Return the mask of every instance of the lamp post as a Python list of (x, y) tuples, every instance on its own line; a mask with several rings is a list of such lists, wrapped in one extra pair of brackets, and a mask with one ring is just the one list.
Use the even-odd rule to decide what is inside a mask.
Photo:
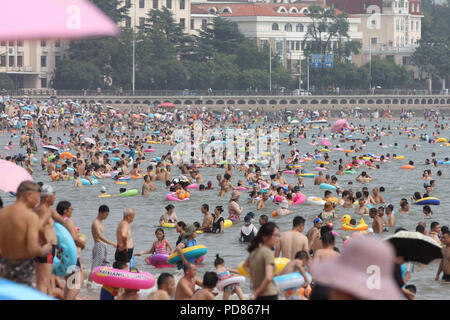
[(271, 95), (272, 87), (272, 74), (271, 57), (271, 47), (269, 43), (269, 90)]
[(144, 41), (142, 40), (136, 40), (134, 36), (133, 35), (133, 40), (132, 45), (133, 51), (132, 56), (133, 54), (132, 61), (132, 93), (134, 97), (135, 91), (135, 51), (136, 43), (139, 43)]

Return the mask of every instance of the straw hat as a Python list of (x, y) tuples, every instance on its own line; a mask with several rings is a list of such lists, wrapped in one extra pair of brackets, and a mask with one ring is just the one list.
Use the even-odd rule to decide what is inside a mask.
[(311, 272), (312, 276), (316, 282), (324, 284), (331, 288), (334, 288), (352, 295), (360, 299), (371, 300), (402, 300), (402, 295), (400, 290), (394, 280), (394, 249), (389, 243), (372, 237), (362, 236), (356, 241), (349, 241), (345, 247), (341, 256), (335, 259), (311, 263)]

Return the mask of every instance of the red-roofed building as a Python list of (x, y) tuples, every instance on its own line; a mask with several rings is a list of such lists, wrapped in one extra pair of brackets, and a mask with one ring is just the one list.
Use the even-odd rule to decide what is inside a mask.
[[(258, 46), (262, 47), (268, 45), (279, 55), (283, 63), (288, 69), (298, 70), (299, 62), (305, 58), (303, 54), (304, 47), (302, 43), (305, 38), (307, 32), (307, 28), (312, 24), (312, 20), (306, 14), (309, 7), (313, 2), (310, 1), (301, 3), (244, 3), (218, 2), (196, 3), (192, 5), (198, 8), (206, 10), (211, 14), (216, 15), (231, 21), (237, 23), (239, 29), (246, 37), (254, 39)], [(361, 19), (350, 16), (348, 19), (350, 25), (349, 34), (352, 40), (362, 41), (362, 33), (357, 29)], [(337, 14), (342, 11), (336, 10)]]
[(359, 65), (369, 62), (372, 56), (377, 55), (393, 59), (398, 64), (409, 65), (411, 56), (414, 52), (421, 37), (421, 20), (423, 16), (421, 4), (421, 0), (326, 0), (327, 5), (349, 13), (361, 19), (360, 31), (364, 34), (362, 53), (353, 59)]

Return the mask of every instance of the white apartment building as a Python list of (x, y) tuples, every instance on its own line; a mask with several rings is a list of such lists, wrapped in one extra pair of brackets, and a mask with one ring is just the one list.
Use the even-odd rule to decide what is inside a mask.
[(56, 63), (62, 56), (64, 51), (68, 46), (68, 41), (52, 40), (32, 40), (20, 41), (0, 41), (0, 73), (6, 74), (12, 78), (17, 88), (34, 88), (41, 89), (50, 88), (50, 82), (52, 78)]
[[(303, 52), (304, 48), (302, 43), (306, 36), (307, 30), (312, 23), (312, 19), (305, 15), (310, 4), (298, 3), (287, 4), (267, 3), (231, 3), (210, 2), (206, 3), (194, 3), (195, 6), (226, 19), (237, 23), (239, 29), (246, 37), (254, 39), (258, 46), (270, 45), (273, 51), (277, 53), (282, 60), (284, 66), (293, 70), (298, 70), (298, 66), (301, 60), (305, 58)], [(360, 18), (351, 17), (348, 18), (350, 26), (349, 35), (352, 40), (362, 41), (363, 35), (359, 30)]]
[(161, 9), (165, 7), (171, 11), (174, 16), (175, 23), (179, 23), (183, 26), (186, 33), (190, 33), (190, 29), (191, 1), (189, 0), (126, 0), (131, 2), (131, 7), (129, 11), (129, 17), (125, 23), (126, 26), (135, 28), (139, 26), (143, 26), (148, 15), (151, 9)]

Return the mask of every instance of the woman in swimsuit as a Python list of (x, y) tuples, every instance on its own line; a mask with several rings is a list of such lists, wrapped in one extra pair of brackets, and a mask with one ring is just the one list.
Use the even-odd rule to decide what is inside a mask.
[(224, 229), (224, 218), (220, 215), (222, 214), (224, 210), (222, 207), (223, 206), (216, 206), (213, 217), (214, 218), (213, 222), (212, 231), (214, 233), (223, 233)]

